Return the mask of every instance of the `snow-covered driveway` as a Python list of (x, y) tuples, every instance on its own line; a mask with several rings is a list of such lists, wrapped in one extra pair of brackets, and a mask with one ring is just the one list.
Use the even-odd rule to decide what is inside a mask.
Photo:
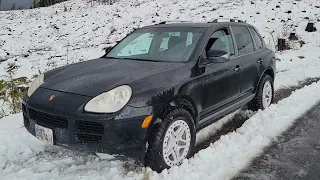
[(320, 177), (319, 171), (320, 167), (320, 138), (319, 140), (320, 132), (320, 102), (316, 106), (306, 113), (305, 113), (303, 117), (299, 118), (293, 126), (279, 138), (269, 147), (265, 149), (263, 154), (262, 154), (253, 161), (250, 166), (237, 175), (233, 180), (255, 180), (270, 179), (274, 180), (277, 179), (304, 180), (319, 179)]

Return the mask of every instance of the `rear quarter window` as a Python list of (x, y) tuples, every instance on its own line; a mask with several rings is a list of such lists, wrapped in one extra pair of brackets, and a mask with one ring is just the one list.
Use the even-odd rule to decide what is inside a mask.
[(257, 50), (259, 50), (263, 49), (264, 45), (263, 47), (263, 42), (257, 31), (253, 28), (249, 28), (252, 34), (254, 41), (255, 41)]

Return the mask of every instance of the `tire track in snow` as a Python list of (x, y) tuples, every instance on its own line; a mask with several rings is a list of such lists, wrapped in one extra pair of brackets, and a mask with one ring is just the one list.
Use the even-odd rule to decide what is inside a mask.
[(278, 180), (282, 179), (299, 180), (303, 180), (320, 179), (319, 168), (320, 170), (320, 145), (319, 147), (320, 125), (319, 121), (320, 113), (320, 102), (310, 110), (305, 113), (302, 117), (298, 119), (290, 129), (284, 133), (275, 141), (271, 145), (264, 149), (264, 152), (253, 160), (248, 167), (247, 167), (235, 176), (232, 180), (258, 180), (267, 179)]

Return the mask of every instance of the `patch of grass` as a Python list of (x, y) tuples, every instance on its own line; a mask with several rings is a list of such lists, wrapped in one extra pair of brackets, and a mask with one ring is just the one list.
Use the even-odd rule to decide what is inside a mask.
[[(0, 101), (4, 104), (8, 104), (10, 109), (10, 113), (17, 113), (21, 111), (21, 102), (22, 98), (26, 92), (27, 91), (29, 82), (26, 77), (17, 77), (19, 78), (14, 77), (17, 69), (20, 67), (14, 64), (15, 63), (10, 63), (6, 68), (7, 73), (8, 74), (4, 76), (4, 79), (0, 79)], [(0, 109), (0, 118), (5, 116), (8, 114), (2, 109)]]

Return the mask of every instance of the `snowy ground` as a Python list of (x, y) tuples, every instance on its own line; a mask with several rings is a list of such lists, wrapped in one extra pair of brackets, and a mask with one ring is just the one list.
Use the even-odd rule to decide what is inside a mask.
[[(280, 1), (270, 0), (252, 1), (246, 0), (242, 1), (222, 0), (211, 1), (201, 0), (196, 1), (182, 0), (177, 1), (167, 0), (158, 1), (128, 0), (122, 0), (120, 4), (110, 6), (98, 5), (92, 8), (80, 0), (74, 0), (46, 8), (30, 10), (7, 12), (0, 12), (0, 77), (6, 74), (5, 69), (8, 63), (15, 63), (20, 66), (17, 72), (16, 77), (25, 76), (30, 78), (35, 74), (62, 65), (98, 57), (103, 54), (102, 48), (122, 38), (134, 28), (170, 19), (206, 21), (222, 15), (246, 20), (257, 27), (262, 33), (267, 43), (273, 45), (268, 32), (272, 32), (274, 38), (283, 37), (287, 38), (290, 32), (295, 31), (300, 39), (306, 43), (301, 49), (298, 42), (290, 42), (295, 49), (278, 53), (277, 72), (275, 86), (276, 90), (286, 87), (293, 86), (308, 78), (320, 77), (320, 21), (316, 24), (318, 31), (313, 33), (304, 32), (307, 22), (306, 17), (315, 22), (320, 18), (319, 8), (320, 4), (319, 0), (306, 0), (298, 1), (284, 0)], [(28, 134), (22, 126), (22, 114), (12, 115), (0, 120), (0, 179), (109, 179), (182, 179), (228, 179), (232, 177), (243, 168), (273, 140), (284, 131), (300, 116), (320, 100), (320, 83), (315, 83), (298, 91), (264, 111), (260, 111), (247, 120), (241, 128), (222, 137), (209, 147), (197, 153), (193, 158), (186, 160), (182, 166), (173, 168), (160, 174), (153, 172), (149, 169), (135, 166), (131, 163), (110, 158), (102, 159), (95, 156), (73, 152), (57, 147), (49, 147)], [(235, 115), (231, 113), (228, 117), (200, 132), (198, 142), (205, 140), (208, 134), (212, 133), (218, 129)], [(64, 5), (73, 8), (68, 12), (62, 12)], [(284, 13), (290, 10), (292, 13)]]

